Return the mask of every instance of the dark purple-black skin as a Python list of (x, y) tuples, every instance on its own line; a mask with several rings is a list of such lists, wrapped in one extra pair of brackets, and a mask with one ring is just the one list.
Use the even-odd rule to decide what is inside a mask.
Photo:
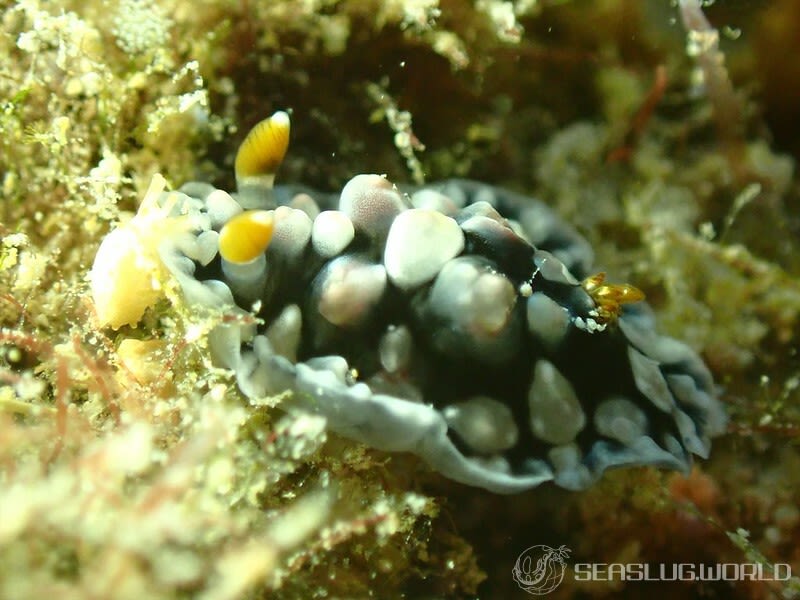
[[(614, 321), (605, 330), (592, 333), (572, 326), (556, 349), (547, 349), (526, 332), (526, 303), (520, 295), (507, 325), (514, 348), (486, 362), (470, 351), (469, 340), (451, 321), (431, 310), (428, 301), (432, 282), (406, 292), (389, 283), (379, 304), (357, 328), (340, 328), (329, 323), (317, 312), (314, 293), (331, 259), (317, 254), (310, 243), (301, 257), (290, 261), (266, 251), (271, 268), (259, 315), (268, 323), (290, 304), (297, 304), (303, 311), (303, 329), (297, 361), (333, 354), (345, 357), (364, 381), (381, 370), (377, 348), (380, 339), (390, 325), (407, 325), (413, 337), (413, 356), (406, 375), (422, 393), (425, 400), (440, 409), (479, 394), (497, 399), (510, 408), (520, 433), (517, 443), (503, 454), (515, 476), (540, 471), (552, 446), (535, 438), (531, 431), (527, 396), (534, 366), (541, 357), (550, 361), (575, 389), (588, 423), (575, 439), (593, 480), (608, 468), (636, 464), (650, 464), (686, 470), (690, 464), (689, 446), (707, 445), (709, 437), (718, 433), (725, 418), (708, 371), (698, 357), (688, 349), (662, 362), (653, 318), (645, 302), (622, 306), (620, 318), (627, 333)], [(509, 279), (516, 289), (526, 283), (567, 309), (572, 317), (590, 318), (595, 303), (579, 284), (545, 278), (535, 267), (534, 254), (542, 249), (559, 258), (578, 282), (592, 273), (593, 251), (585, 239), (541, 202), (510, 191), (467, 180), (450, 180), (426, 186), (464, 202), (454, 219), (462, 225), (477, 213), (476, 202), (488, 201), (504, 217), (517, 220), (525, 209), (529, 220), (536, 221), (536, 230), (528, 229), (529, 242), (514, 234), (511, 229), (490, 219), (472, 221), (479, 224), (465, 231), (465, 247), (460, 256), (469, 256)], [(686, 375), (696, 389), (695, 397), (674, 400), (693, 421), (695, 431), (680, 430), (672, 415), (658, 408), (639, 388), (628, 356), (631, 347), (657, 361), (663, 375)], [(647, 416), (648, 435), (658, 444), (661, 450), (634, 449), (600, 435), (591, 422), (599, 400), (613, 396), (631, 399)], [(274, 205), (286, 204), (299, 192), (309, 193), (323, 211), (338, 208), (339, 194), (325, 194), (301, 186), (279, 186), (272, 191)], [(382, 260), (383, 244), (359, 231), (344, 252), (378, 263)], [(223, 279), (218, 259), (205, 267), (197, 267), (196, 279)], [(564, 487), (576, 489), (587, 485), (586, 478), (556, 474), (555, 481)], [(452, 429), (447, 434), (465, 456), (476, 454)]]

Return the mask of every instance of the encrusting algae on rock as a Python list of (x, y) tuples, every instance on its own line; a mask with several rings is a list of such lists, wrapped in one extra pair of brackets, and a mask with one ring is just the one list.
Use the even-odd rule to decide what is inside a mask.
[[(715, 2), (692, 27), (719, 45), (702, 47), (726, 62), (708, 62), (704, 75), (686, 55), (679, 10), (700, 9), (691, 1), (610, 0), (606, 2), (201, 2), (11, 3), (0, 19), (0, 597), (510, 597), (519, 592), (510, 572), (519, 554), (533, 543), (571, 548), (568, 567), (576, 562), (799, 563), (797, 326), (799, 314), (795, 157), (779, 154), (767, 128), (784, 142), (799, 138), (793, 121), (769, 111), (791, 104), (787, 86), (797, 79), (785, 58), (797, 12), (792, 0), (776, 0), (768, 9)], [(459, 485), (407, 452), (382, 453), (335, 434), (349, 419), (355, 395), (371, 390), (425, 409), (446, 431), (439, 443), (450, 443), (484, 478), (516, 477), (529, 441), (562, 485), (586, 486), (579, 494), (549, 484), (512, 496)], [(662, 330), (699, 352), (715, 377), (730, 424), (707, 461), (695, 461), (689, 476), (645, 467), (583, 471), (588, 446), (631, 447), (657, 422), (653, 441), (673, 459), (698, 416), (680, 399), (672, 413), (660, 380), (661, 361), (676, 349), (659, 334), (629, 351), (627, 342), (653, 329), (637, 291), (644, 292)], [(248, 127), (276, 107), (292, 106), (292, 149), (279, 180), (312, 186), (273, 186), (258, 166), (235, 165), (235, 149)], [(592, 390), (607, 393), (609, 378), (603, 364), (585, 381), (585, 359), (570, 372), (558, 349), (591, 340), (589, 356), (628, 366), (632, 382), (623, 394), (585, 402)], [(790, 591), (796, 582), (692, 582), (679, 587), (707, 597), (759, 598)], [(330, 418), (298, 403), (297, 382), (345, 392), (339, 398), (348, 411)], [(568, 596), (642, 593), (635, 581), (575, 582), (569, 570), (557, 592)], [(473, 385), (490, 369), (502, 374), (521, 346), (520, 376), (507, 388)], [(534, 192), (551, 207), (524, 221), (517, 196), (498, 187)], [(294, 392), (266, 393), (268, 379), (248, 368), (271, 361)], [(450, 392), (452, 348), (464, 349), (470, 367), (457, 394)], [(734, 96), (702, 86), (709, 69), (728, 68)], [(538, 250), (535, 274), (524, 258), (525, 244), (493, 243), (528, 236)], [(701, 373), (662, 372), (669, 394)], [(721, 131), (724, 107), (738, 105), (737, 126)], [(399, 405), (378, 416), (363, 410), (364, 423), (386, 423)], [(435, 189), (422, 178), (472, 177)], [(674, 593), (671, 584), (650, 582), (645, 592)], [(315, 189), (346, 190), (347, 205)], [(420, 368), (419, 356), (438, 359), (431, 371)], [(288, 140), (288, 117), (272, 121)], [(684, 449), (706, 452), (700, 435)], [(358, 425), (345, 434), (358, 439), (370, 433)], [(256, 177), (246, 202), (242, 178)], [(399, 432), (419, 432), (403, 415)], [(449, 241), (427, 247), (430, 231)], [(388, 306), (396, 320), (379, 322)]]

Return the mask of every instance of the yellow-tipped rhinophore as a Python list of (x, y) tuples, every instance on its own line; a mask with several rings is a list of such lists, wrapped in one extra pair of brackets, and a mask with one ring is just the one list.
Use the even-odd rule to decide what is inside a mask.
[(255, 185), (269, 189), (272, 187), (276, 171), (283, 159), (288, 147), (290, 127), (289, 115), (285, 112), (279, 111), (254, 126), (240, 146), (235, 160), (235, 171), (237, 184), (240, 189), (245, 185)]
[(274, 210), (250, 210), (239, 214), (228, 221), (221, 230), (219, 240), (219, 250), (223, 259), (231, 263), (242, 264), (252, 261), (264, 252), (270, 243), (274, 229)]

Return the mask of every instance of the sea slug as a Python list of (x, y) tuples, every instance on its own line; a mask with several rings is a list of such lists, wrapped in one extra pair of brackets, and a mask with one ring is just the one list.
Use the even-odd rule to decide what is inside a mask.
[(502, 493), (517, 492), (550, 481), (572, 490), (587, 488), (609, 467), (649, 465), (688, 470), (691, 454), (708, 457), (710, 438), (723, 432), (727, 420), (708, 369), (688, 345), (658, 334), (642, 293), (632, 285), (607, 283), (602, 273), (592, 272), (593, 250), (578, 233), (537, 200), (474, 181), (450, 180), (420, 187), (399, 188), (380, 175), (364, 174), (353, 177), (337, 195), (294, 186), (273, 186), (275, 174), (289, 143), (289, 116), (281, 111), (256, 126), (241, 145), (236, 161), (237, 193), (230, 194), (205, 183), (191, 182), (169, 193), (157, 176), (135, 219), (110, 234), (98, 253), (91, 279), (98, 315), (105, 325), (134, 324), (153, 299), (159, 269), (177, 279), (188, 303), (222, 308), (232, 316), (256, 314), (262, 325), (247, 319), (228, 318), (211, 332), (209, 342), (215, 363), (234, 370), (240, 391), (253, 399), (293, 390), (284, 406), (322, 414), (333, 431), (382, 450), (414, 452), (451, 479)]

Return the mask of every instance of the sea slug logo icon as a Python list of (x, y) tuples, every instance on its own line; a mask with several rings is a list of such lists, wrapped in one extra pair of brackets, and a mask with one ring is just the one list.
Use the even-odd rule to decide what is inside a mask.
[(556, 549), (545, 545), (537, 545), (528, 548), (520, 554), (512, 571), (512, 576), (519, 586), (526, 592), (533, 595), (542, 595), (553, 592), (563, 580), (566, 566), (565, 560), (570, 553), (570, 549), (563, 545)]

